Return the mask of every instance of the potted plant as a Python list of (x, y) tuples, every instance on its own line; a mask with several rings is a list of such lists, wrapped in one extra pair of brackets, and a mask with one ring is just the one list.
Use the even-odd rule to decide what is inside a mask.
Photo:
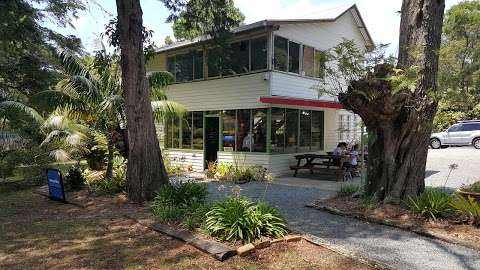
[(468, 199), (468, 197), (473, 197), (476, 201), (480, 203), (480, 181), (478, 181), (474, 183), (466, 186), (462, 186), (457, 192), (459, 194)]

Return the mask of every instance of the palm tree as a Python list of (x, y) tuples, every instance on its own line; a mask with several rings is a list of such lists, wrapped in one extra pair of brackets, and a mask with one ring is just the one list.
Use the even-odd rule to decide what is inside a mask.
[[(118, 128), (126, 126), (124, 107), (121, 84), (121, 73), (115, 56), (109, 56), (103, 51), (97, 54), (95, 58), (82, 61), (75, 56), (65, 51), (59, 51), (59, 56), (65, 77), (58, 83), (56, 89), (42, 92), (36, 95), (36, 100), (60, 106), (67, 106), (81, 115), (83, 120), (91, 129), (102, 133), (107, 138), (107, 163), (106, 178), (112, 178), (113, 161), (115, 149), (115, 139)], [(185, 112), (185, 108), (180, 104), (166, 100), (165, 89), (173, 80), (173, 76), (167, 72), (157, 72), (149, 75), (153, 112), (156, 120), (160, 121), (173, 115), (180, 116)]]

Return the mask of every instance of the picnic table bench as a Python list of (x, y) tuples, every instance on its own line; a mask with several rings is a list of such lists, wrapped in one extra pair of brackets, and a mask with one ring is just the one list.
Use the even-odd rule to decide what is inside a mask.
[[(297, 160), (297, 166), (290, 166), (290, 170), (294, 170), (294, 177), (296, 177), (299, 170), (309, 170), (312, 175), (316, 171), (322, 171), (329, 170), (335, 173), (337, 177), (337, 182), (340, 178), (345, 178), (349, 172), (348, 172), (346, 168), (343, 168), (342, 164), (348, 160), (348, 156), (341, 156), (341, 157), (330, 154), (303, 154), (299, 155), (294, 155)], [(303, 160), (305, 160), (305, 164), (301, 165)], [(320, 160), (320, 162), (313, 162), (316, 160)], [(352, 177), (350, 173), (350, 178)]]

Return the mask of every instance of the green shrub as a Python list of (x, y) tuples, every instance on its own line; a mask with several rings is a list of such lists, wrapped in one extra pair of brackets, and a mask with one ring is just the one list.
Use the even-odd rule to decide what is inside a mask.
[(469, 192), (480, 193), (480, 181), (478, 181), (472, 184), (467, 186), (463, 186), (461, 189), (461, 190)]
[(433, 189), (426, 189), (423, 193), (418, 196), (413, 198), (411, 197), (408, 198), (407, 205), (411, 211), (426, 217), (436, 220), (436, 218), (450, 211), (451, 207), (452, 196), (445, 192), (439, 190)]
[(205, 213), (205, 204), (208, 192), (206, 183), (198, 183), (190, 181), (176, 183), (162, 187), (153, 201), (149, 206), (149, 208), (153, 214), (161, 220), (166, 221), (183, 221), (186, 225), (187, 228), (192, 229), (199, 226), (204, 219), (204, 214), (202, 217), (202, 212)]
[(88, 186), (93, 192), (104, 194), (113, 194), (127, 190), (126, 189), (126, 173), (127, 167), (126, 160), (120, 156), (116, 156), (113, 161), (113, 176), (109, 179), (105, 177), (105, 171), (94, 171), (87, 169), (84, 170), (83, 175)]
[(341, 185), (339, 192), (338, 190), (337, 195), (339, 197), (345, 197), (353, 195), (355, 193), (360, 190), (360, 187), (356, 185), (351, 184)]
[(480, 205), (473, 197), (469, 196), (467, 200), (463, 195), (456, 194), (455, 198), (452, 200), (451, 205), (453, 208), (461, 212), (470, 218), (471, 222), (475, 225), (480, 226)]
[(222, 181), (236, 181), (240, 182), (261, 181), (268, 181), (273, 179), (272, 175), (268, 173), (266, 169), (261, 166), (257, 165), (253, 166), (240, 165), (236, 163), (221, 162), (221, 163), (216, 164), (215, 173), (215, 178)]
[(207, 163), (207, 167), (206, 174), (207, 178), (214, 178), (217, 171), (217, 163), (211, 161)]
[(72, 165), (65, 177), (65, 179), (66, 185), (68, 190), (80, 190), (83, 186), (85, 182), (85, 178), (82, 171), (81, 167), (78, 165)]
[(210, 235), (217, 237), (223, 240), (232, 241), (240, 240), (250, 242), (263, 236), (281, 237), (287, 233), (285, 219), (279, 214), (277, 210), (263, 203), (255, 203), (244, 197), (231, 197), (215, 202), (211, 208), (206, 214), (206, 219), (204, 227), (206, 232)]
[(163, 161), (164, 161), (164, 165), (168, 175), (172, 176), (173, 175), (178, 175), (185, 171), (184, 170), (181, 166), (175, 165), (173, 165), (169, 158), (164, 158)]
[(222, 163), (217, 164), (216, 172), (215, 174), (215, 178), (219, 180), (232, 180), (233, 178), (233, 171), (234, 167), (232, 163), (220, 162)]

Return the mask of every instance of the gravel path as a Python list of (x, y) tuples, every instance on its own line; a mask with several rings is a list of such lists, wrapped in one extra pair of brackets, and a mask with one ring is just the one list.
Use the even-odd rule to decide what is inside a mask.
[[(305, 207), (304, 205), (318, 199), (325, 198), (334, 194), (313, 188), (298, 187), (270, 184), (264, 199), (279, 208), (287, 218), (292, 229), (308, 233), (321, 238), (333, 244), (363, 256), (383, 262), (399, 269), (444, 269), (448, 270), (461, 269), (480, 269), (480, 252), (463, 247), (424, 237), (405, 231), (381, 225), (367, 223), (351, 218), (334, 215), (321, 211)], [(241, 186), (243, 195), (256, 199), (263, 199), (265, 184), (261, 183), (248, 183)], [(212, 200), (216, 199), (229, 193), (231, 185), (227, 185), (223, 191), (218, 191), (219, 183), (212, 182), (208, 185)]]
[(476, 149), (472, 147), (450, 147), (445, 149), (429, 149), (427, 163), (426, 185), (431, 186), (443, 186), (449, 171), (448, 166), (453, 163), (458, 164), (458, 169), (453, 170), (446, 186), (455, 189), (459, 188), (463, 184), (469, 184), (480, 180), (480, 149)]

